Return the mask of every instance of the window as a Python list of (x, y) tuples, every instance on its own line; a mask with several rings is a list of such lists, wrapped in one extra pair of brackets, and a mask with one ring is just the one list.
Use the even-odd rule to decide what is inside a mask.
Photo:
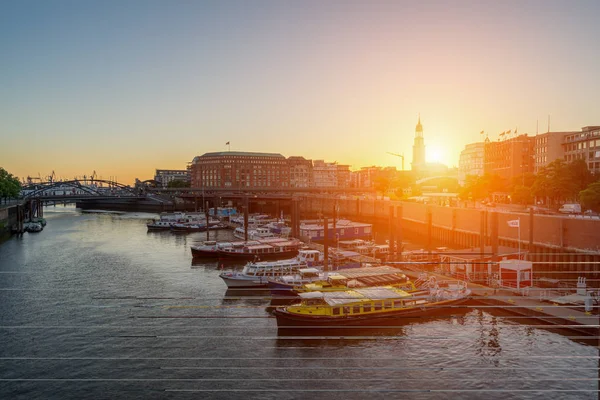
[(364, 304), (363, 307), (363, 311), (366, 312), (370, 312), (371, 310), (371, 304)]
[(336, 307), (332, 308), (332, 314), (335, 315), (340, 315), (340, 307)]
[(353, 311), (351, 311), (355, 314), (361, 313), (360, 312), (360, 305), (356, 305), (353, 307)]

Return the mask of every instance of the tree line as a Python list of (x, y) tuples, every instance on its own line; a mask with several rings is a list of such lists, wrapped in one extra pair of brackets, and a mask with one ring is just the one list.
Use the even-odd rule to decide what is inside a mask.
[(21, 190), (21, 184), (19, 180), (11, 174), (4, 169), (5, 168), (0, 167), (0, 199), (14, 198), (18, 197)]
[(475, 201), (489, 199), (492, 193), (509, 193), (511, 203), (522, 204), (540, 204), (550, 208), (556, 208), (567, 202), (581, 202), (582, 208), (600, 211), (600, 176), (596, 176), (589, 170), (586, 162), (580, 159), (567, 163), (562, 159), (557, 159), (539, 170), (537, 174), (527, 173), (518, 176), (509, 181), (497, 175), (467, 176), (465, 185), (459, 190), (459, 197), (464, 200), (471, 200)]

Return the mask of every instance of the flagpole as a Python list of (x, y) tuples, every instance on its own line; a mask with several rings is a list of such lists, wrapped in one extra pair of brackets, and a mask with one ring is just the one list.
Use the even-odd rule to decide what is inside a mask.
[(518, 217), (518, 258), (520, 261), (520, 252), (521, 244), (520, 227), (520, 217)]

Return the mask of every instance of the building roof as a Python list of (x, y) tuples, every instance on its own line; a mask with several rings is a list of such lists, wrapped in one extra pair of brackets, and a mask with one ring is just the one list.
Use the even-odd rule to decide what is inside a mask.
[(208, 157), (231, 156), (239, 156), (260, 157), (266, 157), (281, 158), (285, 159), (285, 157), (278, 153), (271, 153), (249, 152), (225, 151), (221, 152), (214, 152), (206, 153), (199, 157)]

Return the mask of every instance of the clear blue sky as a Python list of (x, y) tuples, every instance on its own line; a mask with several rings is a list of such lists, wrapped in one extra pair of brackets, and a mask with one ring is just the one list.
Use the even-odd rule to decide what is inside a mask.
[(401, 165), (385, 151), (404, 152), (409, 166), (415, 123), (420, 112), (429, 158), (455, 165), (463, 145), (479, 140), (482, 129), (494, 137), (508, 129), (535, 134), (537, 119), (542, 133), (551, 114), (551, 130), (577, 130), (586, 125), (600, 125), (600, 79), (598, 73), (600, 62), (600, 1), (170, 1), (85, 1), (0, 1), (0, 165), (17, 176), (47, 175), (53, 170), (64, 178), (96, 172), (104, 177), (115, 176), (126, 183), (151, 177), (155, 168), (182, 168), (196, 155), (225, 149), (228, 140), (232, 150), (276, 152), (350, 164), (355, 168), (368, 165)]

